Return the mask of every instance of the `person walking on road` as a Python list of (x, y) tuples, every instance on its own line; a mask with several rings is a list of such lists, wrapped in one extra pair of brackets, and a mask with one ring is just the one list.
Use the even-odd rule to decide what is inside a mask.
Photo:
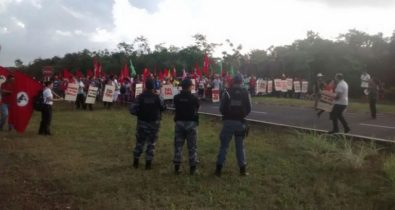
[(218, 154), (217, 158), (215, 174), (217, 176), (221, 176), (223, 166), (225, 162), (226, 154), (231, 140), (233, 136), (235, 136), (236, 154), (240, 171), (240, 175), (244, 176), (247, 175), (246, 168), (245, 154), (244, 145), (244, 140), (248, 133), (248, 128), (245, 119), (247, 115), (251, 112), (251, 99), (249, 94), (247, 90), (243, 86), (243, 80), (241, 75), (236, 75), (233, 79), (233, 84), (229, 91), (225, 91), (221, 100), (220, 105), (220, 111), (222, 115), (223, 123), (223, 127), (220, 134), (220, 145)]
[(175, 115), (174, 119), (175, 123), (174, 151), (174, 161), (173, 159), (176, 174), (180, 174), (180, 167), (182, 155), (182, 149), (186, 139), (189, 155), (190, 175), (195, 174), (198, 162), (197, 151), (197, 130), (199, 118), (198, 113), (199, 106), (199, 102), (198, 98), (191, 94), (192, 82), (189, 78), (182, 80), (182, 91), (174, 97)]
[(343, 74), (338, 73), (335, 77), (335, 80), (337, 84), (336, 86), (335, 93), (336, 94), (335, 101), (332, 111), (330, 114), (331, 119), (333, 123), (333, 127), (329, 134), (339, 133), (338, 121), (339, 119), (342, 124), (344, 129), (344, 133), (349, 133), (350, 129), (343, 115), (348, 105), (348, 85), (344, 80)]
[(379, 87), (378, 82), (376, 79), (371, 79), (369, 82), (368, 93), (369, 103), (371, 115), (372, 119), (376, 119), (377, 110), (376, 107), (377, 102), (378, 98)]

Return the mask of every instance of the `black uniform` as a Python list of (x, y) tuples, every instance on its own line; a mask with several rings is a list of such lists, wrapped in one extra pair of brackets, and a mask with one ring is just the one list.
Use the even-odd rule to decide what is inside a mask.
[(197, 97), (191, 94), (191, 92), (184, 90), (179, 94), (174, 97), (175, 115), (174, 119), (175, 123), (175, 133), (174, 144), (175, 152), (173, 161), (176, 166), (181, 163), (182, 153), (182, 148), (186, 139), (189, 153), (189, 163), (191, 167), (195, 167), (198, 162), (197, 153), (197, 129), (199, 118), (198, 113), (199, 105), (199, 101)]

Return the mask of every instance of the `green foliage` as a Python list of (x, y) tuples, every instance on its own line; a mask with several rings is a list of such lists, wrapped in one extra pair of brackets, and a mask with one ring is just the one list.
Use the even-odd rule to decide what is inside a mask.
[(393, 155), (391, 155), (384, 163), (384, 171), (394, 186), (395, 188), (395, 156)]
[(335, 139), (313, 134), (296, 133), (291, 130), (269, 128), (259, 125), (251, 125), (250, 135), (245, 143), (250, 177), (239, 177), (233, 143), (230, 147), (223, 176), (219, 179), (213, 175), (217, 150), (219, 145), (218, 134), (221, 128), (221, 122), (217, 118), (201, 117), (198, 137), (199, 173), (195, 176), (189, 176), (187, 152), (184, 147), (182, 174), (178, 176), (174, 175), (172, 163), (173, 153), (174, 122), (170, 113), (164, 113), (152, 171), (131, 168), (133, 153), (136, 119), (128, 114), (126, 109), (103, 110), (99, 104), (93, 112), (72, 110), (73, 104), (55, 104), (52, 130), (55, 135), (51, 137), (36, 136), (40, 116), (36, 112), (27, 131), (24, 135), (12, 133), (0, 133), (0, 195), (0, 209), (393, 209), (395, 205), (393, 198), (394, 187), (388, 184), (389, 174), (393, 174), (394, 158), (379, 153), (377, 149), (369, 143), (350, 143), (341, 138)]
[[(151, 50), (148, 39), (143, 36), (139, 36), (131, 43), (120, 42), (117, 46), (117, 50), (111, 52), (107, 49), (91, 52), (87, 50), (66, 54), (63, 58), (56, 57), (49, 59), (38, 58), (25, 67), (27, 72), (37, 77), (41, 77), (41, 70), (43, 66), (53, 66), (56, 73), (66, 68), (74, 71), (79, 68), (84, 73), (93, 67), (92, 57), (97, 57), (100, 62), (104, 64), (104, 72), (118, 74), (123, 65), (131, 58), (135, 64), (137, 73), (141, 73), (145, 68), (160, 70), (175, 67), (180, 73), (183, 68), (189, 71), (193, 70), (196, 64), (202, 67), (204, 54), (207, 53), (214, 62), (223, 62), (223, 67), (227, 72), (232, 67), (243, 73), (254, 74), (260, 77), (278, 77), (284, 73), (289, 76), (303, 78), (312, 82), (316, 79), (316, 73), (323, 73), (327, 79), (332, 79), (335, 73), (343, 73), (350, 86), (350, 96), (360, 96), (360, 76), (363, 71), (367, 71), (374, 77), (382, 81), (387, 89), (394, 85), (395, 77), (395, 33), (391, 38), (385, 37), (380, 33), (371, 35), (354, 29), (340, 35), (336, 41), (324, 39), (314, 32), (308, 31), (305, 39), (294, 41), (291, 45), (279, 46), (273, 46), (266, 50), (255, 49), (246, 54), (241, 54), (242, 45), (233, 43), (228, 39), (223, 43), (210, 43), (205, 35), (197, 34), (193, 35), (194, 43), (186, 47), (178, 47), (174, 46), (166, 47), (164, 43), (156, 44), (154, 50)], [(224, 51), (221, 57), (213, 57), (212, 55), (216, 48), (225, 44), (230, 51)], [(215, 72), (217, 65), (213, 64), (210, 71)], [(18, 67), (23, 63), (17, 62)]]

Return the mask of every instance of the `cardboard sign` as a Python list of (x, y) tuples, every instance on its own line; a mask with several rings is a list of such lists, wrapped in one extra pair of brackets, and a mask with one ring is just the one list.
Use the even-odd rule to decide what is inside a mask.
[(300, 93), (301, 91), (301, 85), (300, 81), (295, 81), (293, 82), (294, 88), (294, 92), (296, 93)]
[(292, 78), (288, 78), (286, 79), (287, 83), (287, 89), (288, 91), (292, 91), (293, 89), (293, 79)]
[(95, 104), (96, 98), (98, 91), (98, 87), (89, 86), (89, 87), (85, 103), (88, 104)]
[(103, 95), (103, 102), (113, 102), (113, 97), (115, 90), (115, 86), (110, 85), (106, 85), (105, 88)]
[(257, 79), (256, 88), (256, 94), (263, 93), (261, 94), (266, 94), (267, 90), (267, 81), (265, 80), (259, 79), (258, 81)]
[(196, 80), (195, 79), (191, 79), (192, 83), (192, 86), (191, 93), (194, 94), (196, 93)]
[(303, 93), (307, 93), (308, 91), (308, 81), (302, 81), (302, 85), (301, 92)]
[(138, 95), (139, 96), (143, 91), (143, 84), (142, 83), (138, 83), (137, 85), (136, 83), (135, 94), (136, 99)]
[(212, 89), (212, 102), (215, 103), (220, 101), (220, 93), (219, 89), (215, 88), (217, 89)]
[(273, 81), (271, 80), (269, 80), (267, 84), (267, 91), (269, 94), (273, 92)]
[(320, 100), (317, 105), (317, 109), (323, 110), (329, 112), (331, 112), (333, 108), (333, 105), (335, 100), (336, 94), (329, 91), (322, 91)]
[(275, 91), (282, 91), (282, 80), (280, 79), (275, 79), (274, 81), (274, 85)]
[(169, 100), (173, 99), (173, 86), (171, 85), (163, 85), (161, 89), (161, 94), (164, 100)]
[(77, 97), (78, 89), (78, 84), (74, 83), (69, 83), (65, 92), (65, 100), (68, 101), (75, 102)]
[(288, 92), (288, 84), (287, 80), (281, 80), (281, 87), (282, 85), (281, 91), (284, 92)]

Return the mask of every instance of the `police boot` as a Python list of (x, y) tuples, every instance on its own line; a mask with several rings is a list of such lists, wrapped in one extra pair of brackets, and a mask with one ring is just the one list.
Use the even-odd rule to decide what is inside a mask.
[(139, 165), (139, 159), (138, 158), (134, 158), (133, 165), (133, 167), (137, 169)]
[(181, 174), (180, 173), (180, 166), (181, 165), (178, 164), (174, 165), (174, 167), (176, 176), (177, 175)]
[(246, 170), (246, 166), (242, 166), (241, 168), (240, 166), (240, 176), (248, 176), (249, 174)]
[(190, 175), (194, 175), (196, 172), (196, 166), (191, 166), (190, 169)]
[(151, 160), (147, 160), (145, 165), (145, 169), (148, 170), (150, 170), (152, 167), (152, 161)]
[(222, 165), (217, 165), (216, 168), (215, 172), (215, 176), (220, 177), (222, 172)]

